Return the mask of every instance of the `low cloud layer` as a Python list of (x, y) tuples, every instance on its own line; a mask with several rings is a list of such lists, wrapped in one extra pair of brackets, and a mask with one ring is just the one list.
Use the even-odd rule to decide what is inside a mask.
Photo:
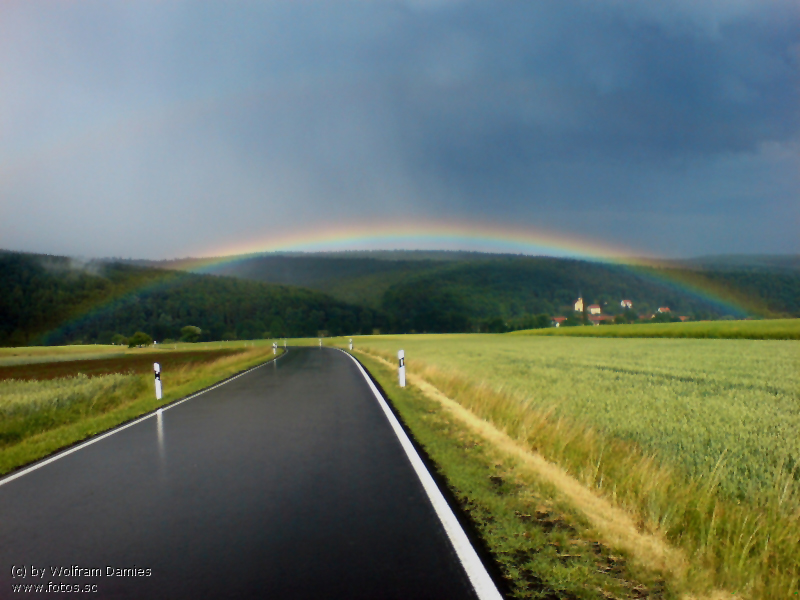
[(625, 244), (638, 251), (669, 256), (733, 252), (799, 252), (796, 235), (800, 221), (800, 10), (794, 2), (729, 0), (642, 2), (619, 0), (569, 2), (375, 1), (331, 2), (309, 1), (259, 3), (83, 3), (5, 2), (0, 16), (0, 247), (91, 256), (167, 257), (202, 253), (210, 249), (333, 224), (379, 220), (452, 218), (521, 224)]

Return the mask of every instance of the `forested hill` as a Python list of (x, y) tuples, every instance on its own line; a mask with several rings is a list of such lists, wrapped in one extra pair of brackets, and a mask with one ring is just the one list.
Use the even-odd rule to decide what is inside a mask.
[[(561, 315), (580, 321), (572, 306), (579, 294), (587, 304), (599, 304), (604, 314), (631, 320), (643, 315), (646, 321), (660, 306), (672, 309), (667, 318), (686, 316), (695, 319), (754, 316), (800, 316), (800, 274), (790, 269), (704, 269), (695, 265), (691, 268), (635, 269), (602, 263), (553, 258), (479, 254), (393, 251), (388, 253), (343, 253), (332, 255), (268, 255), (223, 263), (210, 275), (164, 269), (112, 261), (81, 262), (62, 257), (0, 252), (0, 345), (21, 345), (35, 343), (109, 342), (116, 333), (126, 337), (139, 330), (160, 341), (179, 338), (185, 325), (200, 327), (203, 340), (273, 337), (370, 333), (375, 329), (394, 333), (492, 331), (548, 326), (552, 316)], [(685, 292), (688, 283), (733, 300), (740, 310)], [(634, 309), (622, 315), (621, 299), (632, 300)], [(193, 268), (198, 264), (187, 261), (178, 266)]]
[[(508, 320), (541, 313), (550, 315), (565, 314), (579, 293), (589, 303), (597, 303), (613, 313), (622, 298), (633, 300), (636, 313), (652, 312), (663, 306), (695, 318), (717, 318), (730, 314), (731, 309), (685, 292), (684, 283), (711, 291), (746, 308), (733, 316), (800, 316), (800, 269), (793, 269), (798, 257), (760, 257), (756, 256), (714, 257), (674, 263), (669, 269), (630, 269), (611, 264), (556, 258), (460, 252), (380, 251), (295, 254), (267, 254), (246, 256), (202, 269), (240, 278), (304, 286), (325, 292), (341, 300), (384, 310), (394, 323), (394, 329), (402, 329), (401, 323), (410, 323), (408, 314), (435, 313), (451, 324), (469, 319), (472, 323), (497, 317)], [(162, 264), (190, 270), (200, 268), (198, 260), (187, 259)]]
[(476, 258), (477, 253), (396, 251), (392, 252), (349, 252), (317, 254), (271, 254), (246, 256), (230, 261), (213, 262), (211, 266), (205, 266), (205, 261), (190, 259), (167, 261), (137, 261), (137, 264), (202, 273), (210, 273), (269, 283), (303, 286), (327, 293), (348, 302), (379, 307), (384, 293), (391, 285), (405, 281), (417, 275), (434, 271), (440, 267)]
[(202, 328), (201, 340), (236, 339), (252, 339), (266, 336), (316, 336), (321, 329), (332, 335), (373, 331), (375, 311), (354, 306), (315, 291), (217, 276), (199, 275), (99, 261), (81, 262), (69, 258), (7, 252), (0, 252), (0, 345), (24, 345), (34, 343), (109, 342), (114, 334), (130, 335), (142, 330), (157, 340), (180, 337), (182, 327), (190, 325)]
[[(604, 314), (618, 315), (624, 312), (620, 305), (621, 299), (632, 300), (635, 315), (655, 313), (659, 307), (670, 307), (672, 315), (683, 315), (695, 320), (727, 317), (800, 315), (800, 276), (784, 274), (742, 273), (696, 273), (673, 269), (631, 269), (621, 266), (560, 259), (533, 258), (473, 261), (449, 265), (390, 286), (384, 294), (381, 307), (392, 320), (396, 329), (430, 330), (424, 319), (420, 320), (420, 307), (447, 306), (447, 314), (443, 319), (453, 324), (468, 320), (489, 322), (498, 316), (515, 327), (514, 320), (524, 329), (531, 315), (571, 315), (575, 298), (580, 292), (586, 304), (599, 304)], [(685, 291), (687, 285), (696, 285), (732, 300), (734, 305), (717, 303)]]

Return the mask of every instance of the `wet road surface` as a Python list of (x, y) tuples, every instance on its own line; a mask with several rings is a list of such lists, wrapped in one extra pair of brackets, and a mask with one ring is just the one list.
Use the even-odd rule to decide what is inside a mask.
[[(11, 585), (96, 585), (97, 592), (83, 593), (82, 598), (356, 598), (473, 598), (477, 597), (410, 463), (354, 361), (334, 349), (296, 348), (278, 360), (0, 486), (0, 597), (52, 597), (51, 593), (14, 595)], [(31, 567), (44, 570), (44, 576), (33, 579)], [(88, 576), (74, 569), (100, 569)], [(164, 386), (169, 385), (169, 373), (163, 373)], [(67, 569), (60, 574), (53, 574), (52, 567)]]

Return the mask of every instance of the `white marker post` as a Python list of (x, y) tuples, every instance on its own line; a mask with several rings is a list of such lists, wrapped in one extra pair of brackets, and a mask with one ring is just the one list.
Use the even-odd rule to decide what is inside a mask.
[(319, 346), (321, 349), (322, 345), (322, 340), (320, 337), (319, 342)]
[(399, 380), (399, 387), (405, 387), (406, 383), (405, 371), (404, 356), (404, 350), (399, 350), (398, 353), (399, 368), (398, 372)]
[(277, 342), (274, 342), (272, 346), (273, 346), (273, 354), (276, 355), (277, 353)]
[(162, 399), (161, 369), (159, 363), (154, 363), (155, 388), (156, 397), (157, 401)]
[(353, 342), (351, 337), (349, 340), (349, 350), (352, 351), (353, 349)]

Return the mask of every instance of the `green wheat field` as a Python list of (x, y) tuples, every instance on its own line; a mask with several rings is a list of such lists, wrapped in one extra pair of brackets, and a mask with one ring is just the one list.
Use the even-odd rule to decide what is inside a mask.
[(722, 460), (721, 487), (736, 498), (755, 498), (774, 487), (780, 467), (800, 466), (800, 348), (792, 341), (726, 340), (546, 338), (499, 335), (425, 335), (365, 340), (361, 344), (390, 352), (403, 345), (409, 370), (419, 363), (468, 375), (469, 379), (516, 397), (521, 406), (544, 410), (638, 444), (681, 467), (690, 475), (700, 477), (710, 474)]

